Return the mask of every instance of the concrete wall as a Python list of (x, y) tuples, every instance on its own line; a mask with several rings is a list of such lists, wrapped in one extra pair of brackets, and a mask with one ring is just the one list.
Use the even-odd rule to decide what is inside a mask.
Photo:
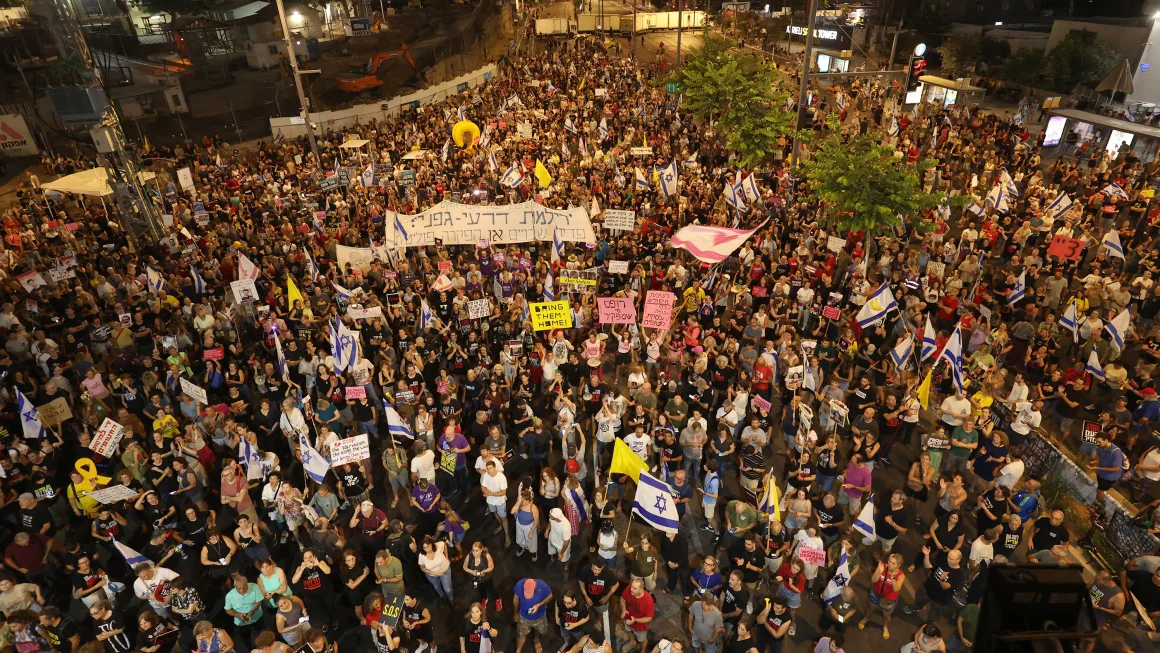
[(1154, 21), (1143, 52), (1133, 77), (1134, 91), (1127, 99), (1132, 102), (1145, 102), (1160, 105), (1160, 21)]
[(1025, 49), (1046, 49), (1049, 37), (1048, 32), (1040, 32), (1002, 29), (983, 25), (977, 25), (961, 23), (952, 23), (952, 33), (978, 34), (983, 33), (988, 37), (1008, 43), (1012, 53)]
[(1072, 31), (1085, 31), (1095, 33), (1098, 38), (1108, 43), (1119, 51), (1134, 67), (1139, 62), (1149, 35), (1149, 28), (1065, 20), (1055, 20), (1045, 49), (1049, 50), (1059, 43)]

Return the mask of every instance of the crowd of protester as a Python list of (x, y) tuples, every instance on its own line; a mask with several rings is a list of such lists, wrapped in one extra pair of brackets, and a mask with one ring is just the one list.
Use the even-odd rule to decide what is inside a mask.
[[(758, 193), (741, 213), (722, 192), (738, 178), (734, 157), (663, 87), (660, 71), (577, 40), (542, 44), (506, 75), (444, 102), (324, 135), (317, 167), (304, 138), (276, 138), (245, 151), (216, 140), (157, 150), (156, 202), (165, 215), (163, 239), (120, 214), (117, 203), (42, 192), (42, 180), (94, 166), (95, 160), (49, 158), (4, 210), (1, 384), (5, 454), (0, 460), (5, 571), (0, 572), (0, 651), (376, 651), (481, 653), (557, 647), (560, 652), (840, 652), (858, 630), (908, 651), (971, 650), (985, 572), (992, 564), (1073, 562), (1077, 534), (1024, 471), (1023, 449), (1046, 441), (1071, 452), (1107, 495), (1144, 504), (1160, 499), (1160, 450), (1156, 450), (1156, 218), (1148, 183), (1157, 165), (1131, 154), (1044, 163), (1036, 138), (1018, 122), (971, 107), (896, 109), (897, 89), (869, 79), (821, 90), (809, 112), (818, 131), (834, 115), (845, 133), (880, 132), (902, 160), (936, 159), (923, 184), (975, 202), (911, 216), (891, 235), (825, 230), (826, 207), (787, 166), (790, 140), (756, 176)], [(590, 210), (598, 240), (554, 249), (551, 242), (392, 249), (393, 212), (412, 215), (441, 202), (499, 204), (527, 201)], [(617, 437), (669, 483), (683, 529), (670, 534), (630, 520), (633, 479), (609, 470)], [(1102, 625), (1141, 608), (1124, 598), (1128, 586), (1154, 619), (1160, 612), (1160, 559), (1144, 559), (1121, 579), (1101, 572), (1091, 587)], [(732, 227), (762, 228), (720, 265), (703, 264), (667, 242), (686, 223)], [(673, 321), (665, 331), (600, 323), (596, 297), (627, 297), (639, 312), (648, 291), (676, 293)], [(312, 478), (309, 460), (360, 433), (368, 435), (371, 456)], [(534, 331), (526, 305), (553, 297), (570, 300), (574, 328)], [(489, 143), (470, 151), (444, 145), (461, 114), (488, 128)], [(360, 335), (357, 362), (336, 362), (331, 341), (335, 318)], [(863, 329), (855, 316), (885, 282), (899, 306)], [(337, 265), (337, 244), (385, 252), (362, 269)], [(635, 210), (637, 230), (612, 234), (599, 226), (608, 208)], [(231, 287), (250, 261), (258, 268), (255, 301), (236, 302)], [(124, 428), (114, 455), (89, 448), (108, 418)], [(679, 162), (680, 195), (663, 196), (650, 171)], [(965, 387), (959, 388), (941, 351), (960, 336)], [(313, 175), (333, 175), (335, 164), (348, 167), (352, 185), (321, 192)], [(1074, 261), (1047, 254), (1058, 234), (1086, 245)], [(566, 270), (593, 272), (595, 287), (560, 284)], [(998, 184), (1009, 193), (1005, 212), (983, 199)], [(471, 319), (467, 302), (490, 297), (491, 314)], [(1131, 325), (1113, 338), (1107, 328), (1126, 308)], [(119, 484), (127, 490), (107, 504), (91, 494)], [(1150, 639), (1125, 628), (1133, 650), (1150, 650)], [(890, 355), (909, 337), (915, 353), (898, 363)], [(195, 189), (183, 189), (174, 170), (189, 166)], [(380, 317), (352, 319), (350, 306), (381, 310)], [(514, 189), (500, 182), (512, 167), (525, 171)], [(337, 147), (354, 136), (371, 142), (354, 152)], [(1061, 193), (1075, 202), (1066, 213), (1051, 214)], [(553, 178), (546, 189), (532, 172), (539, 162)], [(628, 274), (608, 272), (610, 261), (628, 261)], [(1080, 436), (1088, 421), (1101, 427), (1093, 439)], [(1114, 231), (1123, 252), (1103, 244)], [(46, 282), (28, 291), (33, 270)], [(1075, 329), (1060, 323), (1073, 308)]]

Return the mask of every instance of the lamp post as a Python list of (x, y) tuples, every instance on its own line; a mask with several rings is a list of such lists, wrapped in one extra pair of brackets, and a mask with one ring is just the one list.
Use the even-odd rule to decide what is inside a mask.
[(301, 80), (292, 38), (287, 24), (283, 0), (275, 0), (286, 46), (290, 65), (301, 107), (301, 116), (305, 122), (310, 147), (315, 159), (315, 166), (321, 166), (321, 158), (309, 114), (309, 107)]

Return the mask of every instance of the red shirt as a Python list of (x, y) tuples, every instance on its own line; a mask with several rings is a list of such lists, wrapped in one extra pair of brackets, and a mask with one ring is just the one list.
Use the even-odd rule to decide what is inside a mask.
[[(631, 585), (622, 593), (622, 598), (627, 616), (637, 619), (644, 618), (651, 619), (655, 614), (655, 608), (653, 598), (649, 592), (644, 591), (640, 597), (633, 596)], [(649, 627), (648, 621), (643, 623), (635, 622), (630, 627), (636, 631), (647, 631)]]
[(760, 390), (764, 390), (768, 388), (772, 379), (773, 373), (772, 367), (766, 364), (760, 360), (754, 365), (753, 376), (753, 385)]
[(778, 576), (782, 577), (782, 583), (788, 589), (795, 590), (799, 593), (804, 592), (806, 581), (804, 573), (800, 573), (794, 576), (791, 569), (790, 563), (787, 562), (782, 564), (777, 573)]
[(945, 296), (939, 301), (939, 317), (945, 320), (953, 320), (959, 304), (959, 300), (957, 297)]

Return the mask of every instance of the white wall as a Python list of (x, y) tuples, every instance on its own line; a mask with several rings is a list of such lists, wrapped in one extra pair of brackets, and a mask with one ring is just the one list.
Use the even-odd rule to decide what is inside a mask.
[(1095, 33), (1099, 39), (1105, 41), (1113, 47), (1134, 66), (1138, 63), (1149, 35), (1149, 27), (1135, 27), (1078, 21), (1062, 20), (1055, 20), (1046, 47), (1047, 51), (1059, 43), (1072, 31), (1086, 31)]
[(1153, 21), (1152, 27), (1133, 78), (1134, 91), (1127, 99), (1132, 102), (1146, 102), (1160, 105), (1160, 21)]
[(1046, 49), (1050, 34), (1046, 32), (1038, 32), (1018, 30), (1008, 30), (982, 25), (952, 23), (952, 33), (970, 33), (975, 34), (984, 33), (987, 37), (1007, 42), (1010, 47), (1012, 53), (1025, 49)]
[[(316, 134), (321, 135), (330, 130), (339, 130), (372, 119), (380, 119), (399, 114), (403, 106), (418, 101), (420, 107), (431, 105), (458, 94), (460, 85), (465, 83), (467, 88), (474, 88), (497, 76), (496, 64), (489, 64), (481, 68), (438, 85), (408, 95), (368, 104), (357, 105), (348, 109), (315, 113), (310, 113), (310, 121), (316, 125)], [(285, 137), (291, 138), (306, 135), (306, 125), (291, 124), (292, 117), (270, 118), (271, 131), (274, 135), (280, 130)]]

